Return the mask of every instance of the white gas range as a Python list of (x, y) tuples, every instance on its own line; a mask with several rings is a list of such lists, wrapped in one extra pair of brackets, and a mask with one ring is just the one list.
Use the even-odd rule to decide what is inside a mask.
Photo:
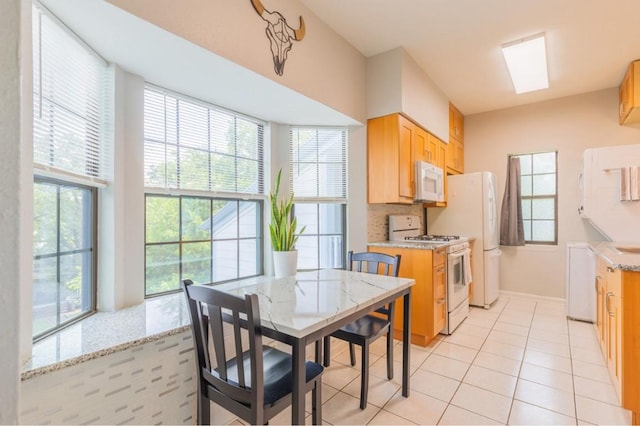
[(421, 235), (420, 217), (412, 215), (389, 215), (389, 240), (398, 242), (416, 244), (416, 248), (423, 247), (427, 244), (432, 245), (446, 245), (447, 259), (447, 324), (442, 333), (451, 334), (462, 322), (468, 316), (469, 306), (469, 294), (468, 285), (471, 281), (470, 252), (468, 238), (455, 235)]

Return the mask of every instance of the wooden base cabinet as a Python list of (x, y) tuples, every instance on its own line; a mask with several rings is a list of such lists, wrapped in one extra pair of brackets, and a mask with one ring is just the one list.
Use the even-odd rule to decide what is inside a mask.
[[(385, 253), (391, 255), (401, 254), (401, 260), (399, 277), (413, 278), (416, 284), (412, 287), (411, 302), (411, 343), (421, 346), (427, 346), (444, 327), (446, 319), (446, 253), (444, 248), (430, 250), (370, 246), (369, 251)], [(402, 320), (403, 312), (402, 299), (398, 299), (396, 303), (396, 310), (394, 320), (394, 337), (402, 340)]]
[(640, 420), (640, 353), (640, 272), (625, 271), (614, 269), (602, 259), (598, 258), (596, 283), (597, 313), (595, 327), (611, 378), (623, 408), (633, 411), (635, 419)]

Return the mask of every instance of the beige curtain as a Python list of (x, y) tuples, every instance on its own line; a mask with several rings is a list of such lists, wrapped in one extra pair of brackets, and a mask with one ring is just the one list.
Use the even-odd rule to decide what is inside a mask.
[(507, 176), (501, 211), (500, 236), (500, 245), (509, 246), (521, 246), (525, 245), (523, 220), (522, 215), (521, 192), (520, 182), (521, 178), (520, 169), (520, 158), (513, 156), (508, 158)]

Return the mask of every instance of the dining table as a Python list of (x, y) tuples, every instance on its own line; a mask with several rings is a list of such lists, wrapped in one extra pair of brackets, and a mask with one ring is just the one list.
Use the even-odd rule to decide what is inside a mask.
[[(411, 286), (416, 283), (413, 279), (335, 269), (322, 269), (300, 272), (293, 276), (282, 278), (275, 278), (271, 276), (259, 276), (231, 281), (216, 285), (216, 289), (242, 298), (246, 294), (254, 294), (258, 296), (263, 335), (291, 346), (292, 360), (292, 424), (305, 424), (305, 366), (307, 345), (317, 342), (343, 326), (398, 298), (402, 298), (403, 315), (402, 336), (403, 343), (402, 370), (402, 396), (409, 397), (410, 365), (410, 308)], [(322, 358), (316, 349), (316, 361)]]

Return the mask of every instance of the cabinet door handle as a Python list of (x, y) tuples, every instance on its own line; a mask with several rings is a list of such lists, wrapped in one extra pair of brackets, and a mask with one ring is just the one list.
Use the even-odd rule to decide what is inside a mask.
[(446, 299), (444, 298), (442, 298), (438, 300), (437, 303), (437, 304), (442, 305), (446, 302)]
[(603, 278), (597, 275), (595, 278), (595, 289), (597, 294), (602, 294), (602, 292), (599, 287), (598, 284), (599, 280), (600, 280)]
[(608, 266), (606, 268), (607, 272), (614, 273), (615, 271), (612, 267)]
[(606, 293), (605, 306), (607, 312), (609, 316), (614, 316), (614, 313), (612, 313), (609, 307), (609, 303), (610, 297), (615, 297), (615, 294), (611, 292)]

